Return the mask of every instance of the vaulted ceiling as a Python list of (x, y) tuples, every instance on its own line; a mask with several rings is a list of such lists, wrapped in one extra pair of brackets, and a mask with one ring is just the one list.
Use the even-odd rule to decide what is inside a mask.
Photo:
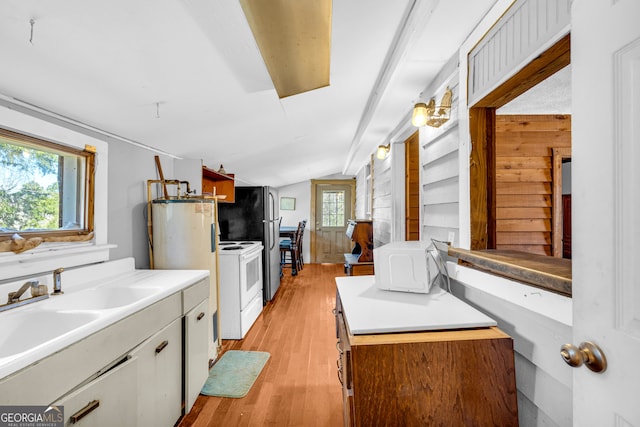
[(279, 99), (238, 0), (112, 0), (103, 2), (82, 0), (49, 1), (33, 0), (3, 0), (0, 4), (0, 96), (27, 103), (123, 138), (181, 158), (202, 158), (207, 165), (216, 169), (221, 163), (243, 183), (280, 186), (337, 173), (355, 174), (378, 144), (386, 143), (395, 128), (404, 120), (419, 95), (496, 0), (333, 0), (330, 86)]

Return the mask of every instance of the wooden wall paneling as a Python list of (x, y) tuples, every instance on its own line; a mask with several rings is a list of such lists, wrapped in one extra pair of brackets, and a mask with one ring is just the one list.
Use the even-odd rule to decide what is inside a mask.
[(525, 169), (550, 169), (552, 165), (551, 159), (545, 155), (534, 157), (526, 156), (502, 156), (496, 152), (496, 167), (498, 170)]
[(550, 197), (552, 191), (551, 182), (545, 182), (522, 183), (512, 182), (500, 182), (496, 184), (497, 195), (516, 195), (529, 194), (542, 195)]
[(550, 167), (545, 169), (498, 169), (496, 172), (496, 180), (500, 182), (551, 182), (552, 179)]
[[(513, 232), (497, 232), (497, 237), (500, 241), (500, 239), (507, 240), (507, 238), (516, 244), (530, 244), (550, 246), (552, 242), (551, 237), (549, 233), (544, 231), (536, 232), (515, 232), (511, 231)], [(504, 236), (501, 234), (508, 234), (508, 236)]]
[[(525, 219), (552, 220), (555, 216), (551, 208), (556, 204), (552, 195), (554, 184), (562, 180), (555, 175), (552, 155), (554, 144), (559, 144), (562, 150), (570, 150), (571, 140), (571, 120), (569, 115), (502, 115), (496, 117), (495, 141), (496, 147), (496, 227), (499, 232), (496, 236), (496, 249), (513, 249), (527, 252), (553, 254), (553, 239), (559, 226), (552, 222), (551, 229), (543, 231), (549, 234), (550, 243), (541, 244), (526, 241), (523, 234), (515, 235), (510, 234), (516, 230), (522, 232), (538, 226), (537, 232), (547, 225), (536, 222), (524, 222)], [(545, 134), (553, 134), (554, 138), (545, 138)], [(529, 136), (534, 136), (533, 140), (528, 140)], [(539, 238), (532, 235), (530, 239)]]
[(419, 173), (420, 160), (419, 131), (415, 131), (405, 142), (405, 241), (420, 240), (420, 171)]
[(545, 207), (552, 208), (552, 198), (547, 194), (537, 194), (533, 193), (525, 194), (507, 194), (501, 193), (496, 195), (496, 208), (517, 207)]
[(496, 208), (496, 214), (497, 218), (504, 219), (547, 219), (551, 217), (551, 208), (532, 207), (512, 207), (510, 208)]
[(501, 232), (516, 231), (542, 231), (551, 232), (551, 219), (501, 219), (496, 221), (496, 230)]

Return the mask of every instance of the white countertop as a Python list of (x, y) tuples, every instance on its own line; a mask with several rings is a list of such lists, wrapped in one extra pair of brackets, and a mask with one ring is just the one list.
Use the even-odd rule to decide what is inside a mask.
[(461, 329), (496, 326), (497, 322), (471, 306), (438, 287), (434, 286), (428, 294), (422, 294), (380, 290), (374, 285), (374, 275), (366, 276), (336, 277), (336, 281), (345, 317), (351, 333), (355, 335)]
[[(64, 294), (5, 311), (0, 313), (0, 378), (1, 379), (98, 331), (120, 320), (196, 283), (210, 274), (205, 270), (136, 270), (132, 258), (120, 260), (64, 271), (62, 275), (62, 287)], [(136, 293), (137, 297), (124, 305), (99, 309), (87, 307), (89, 295), (97, 289), (111, 286), (120, 288), (130, 286), (140, 291)], [(41, 325), (47, 318), (47, 312), (62, 311), (83, 315), (87, 322), (76, 322), (81, 325), (66, 331), (64, 325), (54, 325), (61, 334), (40, 334), (47, 337), (30, 345), (24, 345), (26, 339), (37, 336), (40, 331), (23, 330), (20, 326), (31, 325), (25, 328), (48, 328), (52, 325)], [(63, 310), (56, 308), (68, 301), (73, 301), (78, 307), (67, 307)], [(3, 293), (8, 289), (15, 290), (16, 284), (3, 284), (0, 289)], [(31, 319), (44, 319), (35, 326)], [(20, 348), (12, 351), (12, 344)], [(22, 279), (19, 283), (26, 281)]]

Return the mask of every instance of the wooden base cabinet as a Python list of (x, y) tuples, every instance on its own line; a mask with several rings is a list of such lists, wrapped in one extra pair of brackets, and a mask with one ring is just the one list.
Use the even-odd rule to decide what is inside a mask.
[(337, 298), (336, 316), (339, 354), (338, 375), (343, 387), (345, 426), (518, 426), (518, 419), (513, 346), (511, 337), (494, 327), (463, 330), (367, 335), (352, 335), (344, 318), (339, 298)]

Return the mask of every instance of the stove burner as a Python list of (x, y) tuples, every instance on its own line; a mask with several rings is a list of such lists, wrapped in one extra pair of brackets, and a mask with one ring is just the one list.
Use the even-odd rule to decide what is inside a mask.
[(221, 249), (224, 250), (233, 250), (244, 249), (242, 248), (244, 247), (235, 245), (236, 246), (227, 246)]
[(236, 243), (234, 242), (219, 242), (219, 246), (228, 245), (236, 245)]
[(255, 244), (255, 242), (249, 241), (244, 241), (246, 242), (241, 242), (238, 244), (245, 245), (251, 245)]

